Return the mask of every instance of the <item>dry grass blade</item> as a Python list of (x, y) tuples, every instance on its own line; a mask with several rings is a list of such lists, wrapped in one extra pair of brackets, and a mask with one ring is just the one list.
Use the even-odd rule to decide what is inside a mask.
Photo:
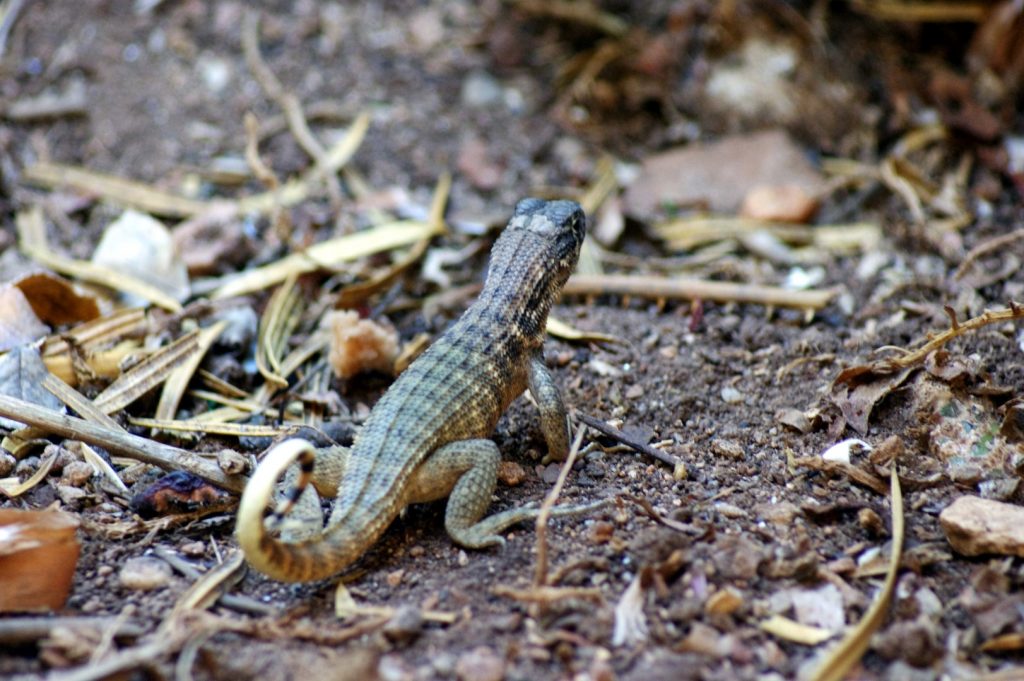
[(147, 324), (144, 310), (140, 308), (126, 308), (112, 313), (104, 317), (81, 324), (59, 335), (51, 335), (45, 340), (41, 350), (44, 359), (68, 352), (69, 348), (66, 338), (69, 338), (83, 350), (91, 350), (130, 337), (142, 337), (146, 332)]
[(155, 352), (137, 365), (125, 372), (94, 399), (94, 405), (99, 409), (109, 414), (125, 407), (163, 382), (175, 368), (188, 361), (191, 356), (199, 351), (199, 338), (200, 330), (196, 329)]
[(194, 583), (179, 597), (169, 617), (178, 617), (188, 611), (209, 608), (229, 589), (235, 584), (242, 579), (245, 573), (244, 555), (239, 551), (235, 551), (228, 560), (208, 572)]
[(198, 420), (176, 420), (145, 418), (129, 418), (129, 423), (136, 426), (171, 432), (188, 433), (199, 433), (211, 435), (242, 437), (277, 437), (292, 432), (294, 427), (281, 427), (261, 425), (210, 422)]
[(256, 352), (256, 360), (257, 368), (268, 384), (276, 390), (286, 388), (288, 384), (286, 377), (281, 375), (281, 355), (285, 351), (288, 340), (300, 321), (303, 310), (302, 297), (296, 285), (298, 277), (293, 273), (272, 294), (265, 311), (260, 320), (259, 331)]
[(622, 37), (628, 30), (630, 25), (615, 15), (602, 11), (592, 3), (585, 0), (581, 1), (551, 0), (544, 1), (538, 0), (513, 0), (513, 4), (518, 8), (527, 12), (559, 19), (575, 24), (589, 26), (614, 37)]
[(158, 190), (142, 183), (73, 166), (42, 162), (25, 168), (21, 178), (26, 182), (48, 188), (66, 187), (148, 213), (169, 217), (188, 217), (208, 210), (209, 206), (207, 202), (189, 199)]
[(0, 479), (0, 493), (10, 498), (15, 498), (32, 489), (44, 479), (52, 467), (59, 453), (59, 449), (54, 449), (46, 458), (41, 461), (38, 469), (27, 479), (23, 482), (18, 482), (16, 478)]
[(21, 400), (0, 394), (0, 416), (13, 418), (49, 433), (103, 447), (112, 453), (157, 466), (169, 471), (184, 470), (232, 492), (241, 493), (247, 480), (244, 476), (225, 474), (216, 463), (207, 460), (191, 452), (166, 445), (122, 431), (116, 431)]
[(88, 282), (101, 285), (121, 292), (135, 295), (171, 312), (176, 312), (182, 309), (179, 302), (154, 286), (116, 270), (89, 262), (72, 259), (53, 253), (46, 240), (42, 211), (40, 207), (36, 206), (16, 214), (16, 223), (18, 228), (20, 248), (26, 256), (58, 272)]
[(773, 615), (758, 625), (762, 630), (778, 638), (791, 642), (809, 646), (820, 644), (833, 637), (833, 633), (819, 627), (802, 624), (781, 615)]
[(731, 283), (688, 278), (639, 275), (573, 275), (562, 290), (565, 295), (623, 295), (659, 299), (703, 300), (709, 301), (749, 303), (806, 310), (820, 310), (837, 294), (833, 291), (803, 290), (790, 290), (778, 287)]
[(172, 370), (164, 383), (160, 398), (154, 416), (158, 419), (173, 419), (182, 398), (203, 357), (227, 326), (227, 322), (222, 320), (204, 329), (199, 330), (196, 344), (197, 348)]
[(84, 460), (105, 477), (126, 497), (130, 495), (130, 491), (110, 464), (91, 447), (85, 443), (80, 443), (82, 453)]
[[(356, 306), (371, 295), (389, 286), (407, 269), (422, 258), (428, 248), (433, 234), (415, 242), (410, 251), (389, 267), (376, 274), (366, 281), (347, 286), (340, 291), (335, 306), (339, 308), (350, 308)], [(432, 225), (435, 233), (443, 233), (447, 228), (444, 221), (444, 213), (451, 187), (451, 176), (447, 172), (442, 174), (435, 189), (427, 223)]]
[(95, 404), (59, 378), (52, 374), (48, 374), (43, 380), (42, 386), (69, 407), (79, 414), (82, 418), (112, 430), (124, 430), (121, 426), (106, 413), (97, 408)]
[(626, 345), (629, 343), (623, 339), (613, 335), (596, 332), (589, 332), (580, 330), (556, 318), (549, 316), (547, 321), (546, 332), (550, 335), (563, 340), (582, 342), (598, 342), (622, 345)]
[(290, 276), (315, 271), (319, 269), (332, 269), (341, 264), (383, 251), (408, 245), (422, 239), (442, 233), (435, 226), (421, 221), (401, 220), (376, 226), (368, 230), (336, 238), (316, 244), (301, 252), (292, 254), (265, 266), (248, 270), (230, 278), (213, 292), (211, 298), (218, 299), (233, 297), (261, 290), (282, 282)]
[(534, 582), (534, 587), (541, 587), (547, 585), (548, 558), (547, 553), (547, 531), (548, 523), (552, 509), (563, 487), (568, 474), (576, 460), (587, 426), (581, 423), (578, 428), (568, 455), (560, 470), (558, 478), (542, 504), (536, 519), (536, 551), (537, 555)]
[(812, 676), (813, 681), (840, 681), (861, 658), (868, 647), (872, 635), (882, 624), (893, 592), (900, 563), (905, 532), (902, 493), (896, 469), (896, 465), (893, 461), (890, 474), (892, 517), (892, 543), (889, 569), (883, 586), (868, 611), (854, 629), (849, 632), (828, 655), (821, 665)]
[(991, 1), (979, 0), (974, 2), (949, 0), (944, 2), (937, 2), (931, 0), (852, 0), (850, 4), (857, 11), (870, 15), (876, 19), (886, 21), (915, 22), (979, 22), (983, 20), (993, 5)]
[(732, 238), (738, 238), (757, 232), (766, 232), (788, 243), (813, 246), (832, 252), (846, 253), (873, 250), (881, 241), (881, 228), (878, 224), (867, 222), (813, 226), (791, 223), (772, 222), (738, 217), (694, 217), (668, 221), (655, 226), (655, 232), (665, 241), (671, 250), (689, 251), (706, 244)]

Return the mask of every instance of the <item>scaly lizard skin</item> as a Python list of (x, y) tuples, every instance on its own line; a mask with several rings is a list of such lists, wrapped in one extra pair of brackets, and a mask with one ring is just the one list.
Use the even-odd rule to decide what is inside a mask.
[[(305, 440), (287, 440), (272, 448), (247, 485), (238, 510), (237, 537), (249, 563), (265, 574), (281, 581), (311, 581), (335, 575), (363, 555), (407, 505), (449, 497), (445, 518), (446, 533), (458, 544), (471, 549), (505, 544), (499, 533), (512, 524), (537, 517), (537, 509), (519, 508), (483, 518), (496, 485), (499, 451), (489, 436), (510, 402), (528, 388), (538, 405), (549, 459), (564, 460), (569, 448), (568, 421), (560, 394), (544, 362), (542, 348), (548, 312), (576, 264), (585, 234), (585, 216), (577, 202), (524, 199), (518, 203), (510, 222), (493, 247), (487, 279), (478, 301), (401, 375), (376, 404), (351, 449), (334, 447), (316, 450)], [(327, 527), (314, 521), (275, 538), (264, 526), (263, 516), (281, 474), (297, 460), (302, 469), (288, 503), (275, 514), (279, 521), (291, 503), (297, 502), (303, 514), (320, 516), (318, 500), (305, 486), (311, 481), (319, 494), (336, 497)], [(582, 512), (603, 505), (565, 508), (555, 514)]]

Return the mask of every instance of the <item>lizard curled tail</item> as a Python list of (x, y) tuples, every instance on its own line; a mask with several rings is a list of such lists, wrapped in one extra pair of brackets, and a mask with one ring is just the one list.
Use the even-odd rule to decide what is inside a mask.
[[(446, 532), (461, 546), (479, 548), (505, 543), (499, 533), (512, 524), (536, 517), (536, 509), (519, 508), (483, 518), (495, 488), (500, 454), (489, 436), (510, 402), (528, 388), (540, 409), (541, 425), (551, 459), (564, 460), (569, 448), (568, 422), (559, 392), (543, 358), (542, 346), (549, 311), (576, 264), (585, 232), (585, 215), (576, 202), (524, 199), (517, 204), (513, 217), (493, 247), (485, 286), (474, 304), (392, 384), (373, 409), (350, 449), (336, 447), (317, 450), (301, 440), (288, 440), (272, 448), (244, 490), (238, 513), (236, 535), (248, 561), (261, 572), (282, 581), (308, 581), (333, 576), (359, 558), (408, 504), (448, 498), (445, 520)], [(290, 496), (295, 501), (310, 480), (321, 494), (335, 497), (327, 527), (320, 527), (319, 505), (307, 497), (299, 505), (311, 511), (300, 539), (272, 537), (262, 518), (281, 474), (296, 460), (302, 465), (296, 492)], [(586, 511), (601, 504), (564, 509), (566, 513)]]

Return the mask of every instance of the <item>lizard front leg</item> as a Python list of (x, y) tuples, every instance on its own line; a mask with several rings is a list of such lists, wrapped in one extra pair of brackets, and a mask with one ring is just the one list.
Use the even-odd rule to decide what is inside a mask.
[[(504, 546), (506, 540), (498, 534), (514, 524), (536, 519), (540, 509), (533, 507), (516, 508), (483, 518), (496, 485), (500, 453), (494, 442), (484, 439), (473, 439), (451, 443), (438, 449), (417, 469), (406, 496), (406, 503), (418, 503), (432, 501), (448, 496), (445, 518), (446, 531), (457, 544), (466, 548), (479, 549), (491, 546)], [(581, 514), (605, 507), (609, 502), (605, 500), (589, 504), (574, 506), (560, 506), (552, 509), (552, 517)]]
[(538, 352), (531, 356), (528, 366), (528, 384), (530, 392), (539, 407), (541, 428), (548, 448), (548, 452), (542, 462), (562, 461), (568, 456), (570, 445), (570, 438), (568, 418), (559, 390), (544, 360), (542, 352)]

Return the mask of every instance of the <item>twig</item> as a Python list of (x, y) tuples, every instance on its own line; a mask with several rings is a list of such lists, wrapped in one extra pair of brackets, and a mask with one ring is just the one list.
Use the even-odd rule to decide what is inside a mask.
[(546, 497), (540, 508), (536, 520), (536, 546), (537, 558), (534, 582), (535, 587), (546, 586), (548, 561), (547, 548), (547, 527), (552, 509), (563, 487), (568, 474), (576, 460), (586, 429), (586, 425), (581, 424), (578, 428), (568, 455), (561, 469), (555, 484)]
[(84, 617), (58, 616), (56, 617), (0, 618), (0, 644), (7, 646), (15, 646), (36, 641), (50, 635), (52, 631), (58, 628), (76, 629), (85, 628), (100, 630), (108, 630), (112, 628), (114, 637), (140, 637), (145, 631), (137, 625), (123, 622), (113, 617)]
[(24, 4), (24, 0), (8, 0), (0, 11), (2, 18), (0, 18), (0, 57), (1, 59), (6, 49), (7, 39), (20, 14), (20, 12)]
[(969, 267), (973, 265), (975, 261), (991, 252), (1002, 249), (1016, 241), (1024, 239), (1024, 229), (1018, 229), (1009, 233), (992, 238), (977, 245), (968, 252), (959, 266), (958, 266), (953, 275), (953, 280), (960, 280), (966, 273)]
[[(260, 615), (273, 615), (277, 613), (277, 609), (249, 597), (226, 593), (219, 596), (219, 602), (226, 607), (242, 612)], [(183, 558), (173, 551), (159, 546), (154, 549), (155, 555), (165, 561), (174, 569), (193, 580), (197, 580), (203, 576), (193, 564)]]
[(336, 175), (325, 171), (329, 164), (327, 152), (310, 130), (306, 116), (297, 97), (285, 89), (280, 81), (262, 59), (259, 49), (259, 11), (250, 9), (245, 16), (242, 32), (242, 47), (247, 64), (266, 95), (275, 101), (285, 114), (289, 129), (299, 145), (314, 161), (323, 173), (333, 210), (338, 210), (342, 203), (341, 185)]
[(518, 589), (499, 585), (491, 591), (496, 595), (514, 599), (522, 602), (547, 605), (556, 602), (569, 599), (578, 599), (587, 600), (599, 604), (604, 602), (603, 595), (599, 589), (591, 587), (570, 587), (536, 586), (526, 589)]
[(232, 492), (241, 493), (247, 481), (246, 476), (225, 474), (216, 463), (207, 461), (191, 452), (123, 432), (109, 430), (101, 426), (36, 405), (32, 403), (0, 394), (0, 415), (22, 423), (40, 428), (49, 433), (103, 447), (111, 452), (171, 471), (184, 470)]
[(644, 275), (575, 275), (569, 279), (564, 289), (566, 295), (606, 295), (611, 294), (653, 298), (749, 303), (806, 310), (817, 310), (825, 307), (837, 292), (829, 290), (812, 290), (798, 291), (769, 286), (712, 281), (692, 278), (664, 277)]
[(680, 462), (677, 458), (650, 446), (631, 437), (622, 431), (595, 417), (576, 411), (575, 415), (581, 422), (607, 436), (633, 449), (638, 452), (675, 468)]
[(907, 352), (897, 357), (885, 359), (880, 362), (888, 369), (894, 370), (914, 366), (924, 361), (930, 353), (942, 347), (947, 343), (955, 338), (988, 325), (1000, 322), (1016, 320), (1024, 318), (1024, 308), (1015, 303), (1011, 302), (1008, 308), (1000, 310), (989, 310), (976, 317), (958, 324), (954, 320), (952, 327), (934, 337), (918, 349)]

